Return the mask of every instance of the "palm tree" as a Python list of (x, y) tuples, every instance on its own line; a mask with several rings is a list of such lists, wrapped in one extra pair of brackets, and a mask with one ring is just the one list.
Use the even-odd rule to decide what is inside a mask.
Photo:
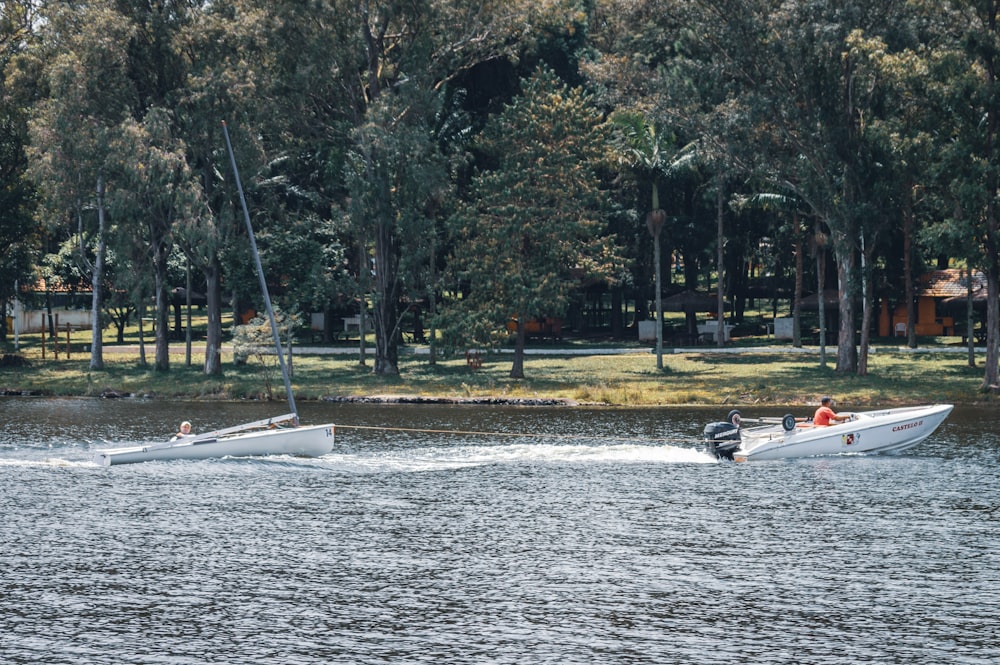
[(672, 177), (682, 170), (690, 167), (695, 157), (693, 143), (676, 150), (674, 135), (658, 131), (656, 125), (638, 112), (619, 112), (613, 118), (615, 147), (622, 161), (634, 170), (637, 176), (648, 178), (651, 185), (651, 208), (645, 218), (647, 227), (654, 241), (654, 257), (656, 312), (656, 346), (657, 368), (662, 370), (663, 326), (660, 245), (660, 233), (667, 218), (667, 212), (660, 207), (659, 188), (661, 181)]

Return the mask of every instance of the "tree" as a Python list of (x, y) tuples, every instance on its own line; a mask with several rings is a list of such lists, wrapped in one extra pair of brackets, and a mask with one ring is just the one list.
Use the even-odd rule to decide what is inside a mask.
[(220, 119), (228, 121), (238, 162), (247, 176), (244, 183), (272, 292), (291, 310), (305, 305), (323, 310), (338, 294), (343, 271), (343, 233), (338, 199), (343, 198), (342, 167), (349, 118), (356, 100), (343, 89), (356, 84), (356, 78), (344, 74), (357, 66), (356, 38), (350, 38), (359, 14), (348, 10), (349, 2), (305, 3), (285, 0), (263, 3), (253, 0), (177, 6), (159, 13), (137, 11), (153, 36), (148, 45), (164, 44), (149, 61), (170, 63), (175, 70), (160, 77), (170, 84), (166, 96), (173, 101), (173, 132), (184, 139), (187, 160), (203, 192), (203, 212), (180, 221), (173, 238), (193, 266), (203, 274), (208, 317), (204, 373), (221, 374), (223, 286), (228, 287), (234, 312), (243, 312), (261, 297), (252, 271), (246, 269), (246, 240), (234, 187), (224, 185), (230, 167), (221, 149)]
[(948, 86), (943, 100), (950, 115), (942, 158), (941, 180), (951, 212), (942, 220), (949, 229), (938, 229), (940, 234), (970, 238), (978, 251), (978, 259), (971, 262), (983, 265), (987, 286), (987, 336), (983, 390), (1000, 392), (1000, 250), (1000, 212), (997, 205), (997, 196), (1000, 190), (1000, 98), (997, 94), (1000, 84), (1000, 4), (975, 0), (957, 0), (947, 5), (952, 11), (953, 43), (957, 48), (943, 52), (939, 62), (946, 67)]
[[(680, 160), (685, 169), (672, 168), (678, 145), (690, 147), (699, 135), (688, 132), (684, 117), (697, 96), (686, 89), (674, 96), (674, 89), (686, 82), (679, 74), (685, 32), (691, 20), (691, 2), (599, 0), (588, 4), (587, 55), (579, 64), (597, 103), (614, 119), (618, 136), (615, 145), (630, 155), (629, 168), (616, 167), (612, 180), (620, 186), (606, 195), (623, 210), (615, 229), (631, 270), (627, 280), (634, 285), (636, 319), (648, 318), (651, 284), (656, 278), (655, 244), (649, 242), (650, 235), (644, 222), (653, 196), (654, 172), (643, 166), (643, 161), (663, 161), (659, 177), (658, 206), (667, 213), (658, 241), (664, 256), (683, 255), (685, 288), (695, 289), (705, 249), (711, 240), (703, 218), (705, 211), (697, 191), (703, 184), (690, 159)], [(690, 334), (696, 321), (693, 313), (688, 322)], [(620, 139), (630, 137), (631, 146), (623, 145)], [(672, 270), (665, 274), (669, 285)]]
[(931, 187), (936, 159), (934, 137), (941, 125), (942, 109), (940, 72), (933, 62), (942, 54), (929, 45), (916, 43), (908, 44), (903, 48), (891, 49), (882, 36), (869, 37), (857, 30), (849, 36), (848, 43), (859, 65), (875, 71), (892, 112), (871, 119), (870, 126), (873, 135), (891, 158), (885, 161), (892, 167), (895, 196), (902, 219), (903, 296), (907, 313), (907, 345), (916, 348), (915, 268), (917, 248), (913, 246), (920, 230), (918, 207), (927, 197), (921, 195)]
[(511, 378), (524, 378), (525, 322), (532, 317), (562, 316), (570, 294), (584, 276), (611, 276), (614, 260), (610, 237), (602, 236), (598, 184), (593, 169), (604, 156), (608, 130), (583, 91), (566, 87), (549, 68), (541, 67), (525, 82), (523, 93), (488, 123), (476, 146), (495, 167), (475, 175), (469, 199), (450, 220), (456, 240), (452, 266), (468, 290), (466, 298), (456, 305), (452, 334), (458, 336), (455, 327), (470, 333), (482, 343), (513, 316), (517, 318), (517, 336)]
[[(24, 150), (27, 139), (26, 117), (21, 107), (11, 93), (6, 76), (0, 80), (0, 310), (6, 311), (5, 306), (18, 294), (15, 287), (29, 285), (33, 282), (33, 269), (41, 247), (41, 227), (33, 215), (36, 202), (35, 190), (28, 176), (28, 160)], [(6, 70), (9, 63), (28, 44), (33, 20), (33, 5), (29, 2), (4, 2), (0, 7), (0, 71)], [(5, 339), (8, 332), (5, 315), (0, 323), (0, 339)]]
[[(15, 287), (33, 284), (33, 271), (41, 245), (41, 229), (33, 216), (34, 198), (33, 189), (25, 173), (27, 164), (23, 151), (23, 126), (16, 114), (11, 114), (11, 110), (0, 104), (0, 306), (5, 305), (18, 296)], [(0, 325), (0, 339), (7, 339), (6, 315)]]
[(662, 369), (662, 340), (663, 326), (661, 270), (661, 246), (660, 233), (668, 215), (667, 211), (663, 210), (660, 203), (660, 186), (662, 181), (672, 177), (680, 170), (690, 167), (695, 156), (691, 145), (679, 150), (675, 148), (675, 137), (637, 113), (621, 112), (613, 117), (615, 148), (623, 162), (638, 173), (643, 180), (647, 180), (651, 193), (650, 207), (645, 217), (646, 224), (654, 242), (654, 260), (657, 336), (656, 340), (657, 368)]
[[(96, 1), (79, 10), (56, 3), (50, 7), (42, 38), (25, 58), (36, 62), (42, 73), (44, 95), (33, 105), (31, 125), (31, 153), (34, 176), (42, 193), (49, 219), (60, 221), (68, 228), (54, 230), (58, 234), (76, 232), (80, 249), (77, 261), (89, 275), (92, 292), (92, 338), (90, 368), (103, 368), (102, 348), (104, 275), (107, 229), (103, 206), (109, 137), (134, 101), (134, 90), (128, 77), (128, 58), (125, 48), (133, 34), (132, 26), (107, 2)], [(94, 238), (95, 255), (92, 261), (86, 250), (90, 238)]]
[(197, 218), (204, 210), (200, 187), (193, 178), (185, 157), (185, 145), (171, 135), (171, 125), (168, 111), (154, 108), (148, 111), (143, 122), (123, 122), (121, 135), (113, 145), (120, 171), (115, 175), (120, 188), (109, 194), (109, 205), (123, 224), (124, 232), (143, 236), (154, 275), (156, 311), (156, 345), (154, 368), (160, 371), (169, 370), (169, 302), (167, 272), (169, 256), (173, 248), (174, 225), (181, 220)]
[(756, 152), (767, 157), (758, 162), (771, 184), (800, 200), (829, 233), (840, 293), (837, 372), (856, 372), (858, 368), (855, 297), (861, 292), (859, 258), (862, 236), (870, 239), (877, 226), (885, 224), (877, 196), (882, 193), (874, 184), (885, 177), (879, 170), (878, 140), (870, 131), (870, 122), (886, 111), (877, 81), (849, 46), (848, 39), (858, 30), (871, 35), (887, 34), (907, 15), (903, 2), (872, 3), (856, 0), (840, 3), (787, 3), (777, 8), (770, 2), (733, 2), (729, 0), (700, 0), (699, 5), (721, 21), (722, 29), (710, 32), (705, 39), (739, 87), (735, 90), (747, 114)]
[(353, 217), (359, 237), (373, 237), (375, 294), (373, 300), (376, 340), (375, 374), (398, 374), (398, 347), (402, 315), (397, 306), (403, 294), (416, 296), (420, 281), (427, 281), (433, 240), (436, 236), (434, 213), (444, 193), (450, 188), (448, 164), (431, 124), (441, 107), (441, 96), (415, 84), (405, 83), (394, 94), (381, 97), (369, 106), (368, 115), (371, 121), (358, 129), (357, 149), (351, 152), (352, 169), (348, 177)]
[(244, 3), (233, 3), (223, 7), (213, 5), (193, 14), (184, 30), (172, 32), (171, 43), (187, 76), (184, 86), (176, 91), (177, 101), (174, 117), (178, 134), (186, 137), (187, 159), (203, 193), (205, 209), (204, 214), (180, 219), (174, 234), (178, 245), (193, 269), (202, 275), (198, 289), (205, 292), (207, 317), (203, 373), (210, 376), (219, 376), (223, 373), (222, 358), (223, 329), (222, 314), (224, 301), (222, 287), (225, 272), (221, 257), (239, 228), (235, 187), (224, 187), (230, 169), (225, 157), (220, 121), (234, 122), (251, 115), (248, 110), (237, 115), (234, 108), (248, 95), (253, 79), (249, 73), (252, 62), (259, 68), (263, 60), (252, 40), (244, 41), (246, 33), (259, 34), (260, 12), (243, 12)]
[[(573, 54), (554, 45), (577, 29), (582, 13), (575, 3), (537, 3), (532, 0), (480, 0), (468, 3), (439, 0), (404, 4), (391, 0), (341, 0), (333, 5), (342, 15), (351, 17), (353, 29), (338, 31), (351, 47), (344, 50), (338, 71), (359, 73), (344, 78), (345, 92), (355, 111), (351, 119), (351, 172), (356, 179), (359, 172), (367, 180), (365, 188), (352, 193), (351, 208), (354, 228), (365, 233), (356, 240), (366, 254), (369, 244), (373, 253), (374, 309), (376, 343), (375, 374), (398, 374), (397, 360), (401, 254), (399, 221), (408, 217), (395, 209), (388, 196), (397, 182), (408, 177), (392, 168), (407, 163), (408, 154), (391, 154), (399, 146), (411, 147), (412, 141), (387, 141), (398, 127), (423, 123), (427, 141), (435, 124), (431, 117), (417, 118), (420, 109), (434, 108), (424, 103), (434, 94), (448, 91), (451, 85), (478, 65), (530, 55), (534, 60), (549, 54), (571, 70)], [(427, 200), (416, 199), (407, 203), (411, 210), (426, 206)], [(421, 235), (421, 251), (432, 242), (431, 234)], [(402, 99), (421, 101), (417, 108)], [(358, 270), (369, 270), (365, 262), (359, 262)], [(422, 196), (420, 189), (409, 189), (413, 195)]]

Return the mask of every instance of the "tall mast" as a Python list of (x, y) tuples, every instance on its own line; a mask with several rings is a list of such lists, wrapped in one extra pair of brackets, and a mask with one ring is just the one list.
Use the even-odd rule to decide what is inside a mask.
[(265, 305), (268, 315), (279, 363), (283, 377), (287, 398), (291, 411), (295, 416), (295, 425), (299, 425), (299, 420), (289, 376), (287, 369), (279, 332), (260, 259), (239, 173), (226, 123), (222, 121), (222, 127), (238, 191), (253, 256)]

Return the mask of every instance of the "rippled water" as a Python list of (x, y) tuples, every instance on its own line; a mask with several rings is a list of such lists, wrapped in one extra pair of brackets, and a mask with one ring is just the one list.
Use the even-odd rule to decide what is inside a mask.
[[(573, 409), (303, 405), (304, 421), (341, 423), (334, 453), (317, 460), (287, 458), (166, 462), (99, 468), (89, 462), (91, 450), (102, 445), (162, 437), (186, 417), (203, 430), (276, 414), (267, 406), (13, 398), (0, 401), (3, 435), (0, 450), (0, 661), (16, 663), (992, 663), (1000, 660), (998, 439), (990, 410), (958, 409), (933, 437), (904, 456), (810, 459), (737, 465), (717, 462), (698, 451), (692, 440), (706, 423), (725, 414), (696, 409)], [(460, 431), (466, 434), (403, 431), (388, 428)]]

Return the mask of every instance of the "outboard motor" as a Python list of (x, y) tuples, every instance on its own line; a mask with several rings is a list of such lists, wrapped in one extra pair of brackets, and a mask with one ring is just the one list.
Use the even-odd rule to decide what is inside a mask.
[(721, 459), (732, 460), (734, 452), (739, 446), (741, 442), (739, 427), (740, 418), (738, 410), (730, 413), (730, 421), (709, 423), (705, 426), (703, 435), (707, 445), (707, 451)]

